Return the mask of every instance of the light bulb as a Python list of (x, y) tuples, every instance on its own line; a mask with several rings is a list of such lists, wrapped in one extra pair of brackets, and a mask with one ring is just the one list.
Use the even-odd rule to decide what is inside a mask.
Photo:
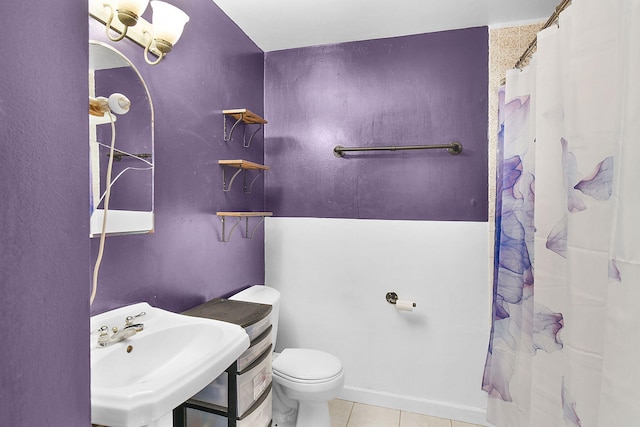
[(117, 10), (126, 10), (131, 12), (139, 17), (143, 14), (147, 7), (150, 0), (119, 0), (117, 3)]
[(151, 5), (153, 12), (153, 17), (152, 15), (154, 38), (159, 39), (175, 45), (181, 36), (185, 25), (189, 20), (189, 16), (177, 7), (162, 1), (156, 0), (152, 0)]

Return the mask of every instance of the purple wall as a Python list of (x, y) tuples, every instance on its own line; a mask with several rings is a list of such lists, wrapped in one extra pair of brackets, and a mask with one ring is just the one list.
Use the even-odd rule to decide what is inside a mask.
[[(142, 49), (128, 40), (111, 44), (126, 55), (136, 65), (149, 87), (155, 110), (156, 137), (155, 144), (155, 234), (109, 237), (106, 242), (105, 255), (100, 272), (98, 293), (91, 310), (92, 314), (135, 302), (146, 301), (153, 305), (174, 311), (181, 311), (214, 297), (222, 296), (249, 285), (264, 282), (264, 248), (262, 227), (253, 240), (243, 239), (237, 228), (228, 244), (220, 242), (221, 225), (215, 211), (247, 210), (264, 211), (264, 186), (261, 178), (250, 195), (243, 194), (241, 182), (237, 182), (229, 193), (222, 192), (222, 171), (217, 162), (221, 159), (243, 159), (263, 163), (263, 138), (259, 134), (249, 149), (242, 147), (241, 131), (232, 142), (223, 142), (223, 118), (221, 111), (228, 108), (247, 108), (259, 114), (263, 113), (263, 52), (223, 13), (211, 2), (171, 1), (191, 16), (181, 39), (169, 55), (157, 66), (147, 66), (142, 57)], [(105, 42), (104, 27), (90, 19), (90, 38)], [(98, 239), (92, 239), (92, 260), (96, 259)]]
[[(265, 130), (265, 163), (273, 168), (266, 175), (266, 205), (277, 216), (339, 217), (346, 218), (487, 221), (487, 120), (488, 32), (485, 27), (437, 33), (272, 52), (265, 54), (265, 117), (270, 121)], [(332, 150), (335, 145), (352, 146), (445, 144), (459, 140), (465, 148), (462, 154), (452, 157), (443, 150), (352, 154), (343, 159), (335, 158)]]
[(53, 7), (43, 7), (40, 1), (26, 0), (14, 4), (0, 15), (0, 26), (3, 30), (0, 96), (0, 287), (0, 424), (4, 426), (88, 426), (90, 417), (89, 360), (89, 255), (88, 180), (87, 47), (86, 2), (55, 1)]
[[(264, 279), (263, 233), (259, 231), (254, 240), (241, 239), (237, 230), (229, 244), (219, 243), (220, 222), (215, 210), (263, 210), (263, 183), (259, 182), (249, 197), (237, 186), (231, 194), (221, 192), (221, 170), (216, 161), (222, 158), (241, 158), (262, 162), (262, 136), (247, 151), (238, 141), (223, 143), (221, 109), (244, 107), (263, 113), (263, 53), (211, 2), (171, 1), (192, 16), (183, 37), (169, 57), (155, 68), (142, 63), (142, 49), (127, 40), (114, 44), (137, 64), (149, 86), (156, 110), (156, 234), (108, 238), (96, 303), (89, 309), (90, 276), (98, 242), (89, 240), (89, 199), (87, 94), (88, 39), (86, 2), (55, 1), (55, 7), (43, 8), (40, 2), (29, 0), (14, 4), (10, 12), (1, 14), (0, 23), (5, 31), (0, 92), (0, 312), (2, 323), (0, 359), (0, 424), (10, 426), (88, 426), (90, 418), (89, 315), (143, 299), (158, 306), (178, 311)], [(91, 38), (105, 39), (93, 31)], [(91, 29), (100, 28), (90, 19)]]

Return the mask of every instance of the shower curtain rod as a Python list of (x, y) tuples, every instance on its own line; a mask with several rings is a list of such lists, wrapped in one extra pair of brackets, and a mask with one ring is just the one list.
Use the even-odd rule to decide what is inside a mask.
[(389, 151), (412, 150), (435, 149), (447, 149), (450, 155), (455, 155), (460, 154), (463, 148), (461, 142), (453, 142), (449, 144), (433, 145), (421, 145), (399, 146), (389, 146), (367, 147), (344, 147), (339, 145), (334, 147), (333, 152), (336, 157), (344, 157), (344, 152), (361, 151)]
[[(571, 4), (572, 0), (564, 0), (556, 7), (554, 12), (540, 29), (540, 31), (549, 27), (558, 21), (560, 13), (564, 10)], [(514, 68), (521, 69), (523, 65), (535, 51), (537, 46), (537, 35), (524, 52), (516, 63)]]

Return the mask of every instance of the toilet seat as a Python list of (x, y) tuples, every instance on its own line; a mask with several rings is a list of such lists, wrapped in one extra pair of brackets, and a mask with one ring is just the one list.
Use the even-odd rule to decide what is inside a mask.
[(300, 384), (317, 384), (331, 382), (338, 378), (343, 374), (342, 365), (339, 359), (332, 355), (318, 350), (293, 348), (283, 350), (273, 362), (272, 369), (274, 375), (292, 382)]

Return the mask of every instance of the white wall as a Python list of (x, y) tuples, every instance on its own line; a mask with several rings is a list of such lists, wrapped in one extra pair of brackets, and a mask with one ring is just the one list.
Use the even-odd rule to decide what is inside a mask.
[[(277, 350), (287, 347), (317, 348), (334, 354), (342, 360), (346, 375), (345, 388), (339, 398), (481, 424), (485, 424), (486, 396), (480, 389), (490, 326), (490, 287), (488, 283), (488, 224), (475, 222), (388, 221), (372, 220), (298, 218), (266, 218), (266, 284), (282, 291), (282, 302)], [(384, 299), (388, 291), (395, 291), (401, 298), (415, 301), (418, 307), (412, 312), (399, 312)]]

